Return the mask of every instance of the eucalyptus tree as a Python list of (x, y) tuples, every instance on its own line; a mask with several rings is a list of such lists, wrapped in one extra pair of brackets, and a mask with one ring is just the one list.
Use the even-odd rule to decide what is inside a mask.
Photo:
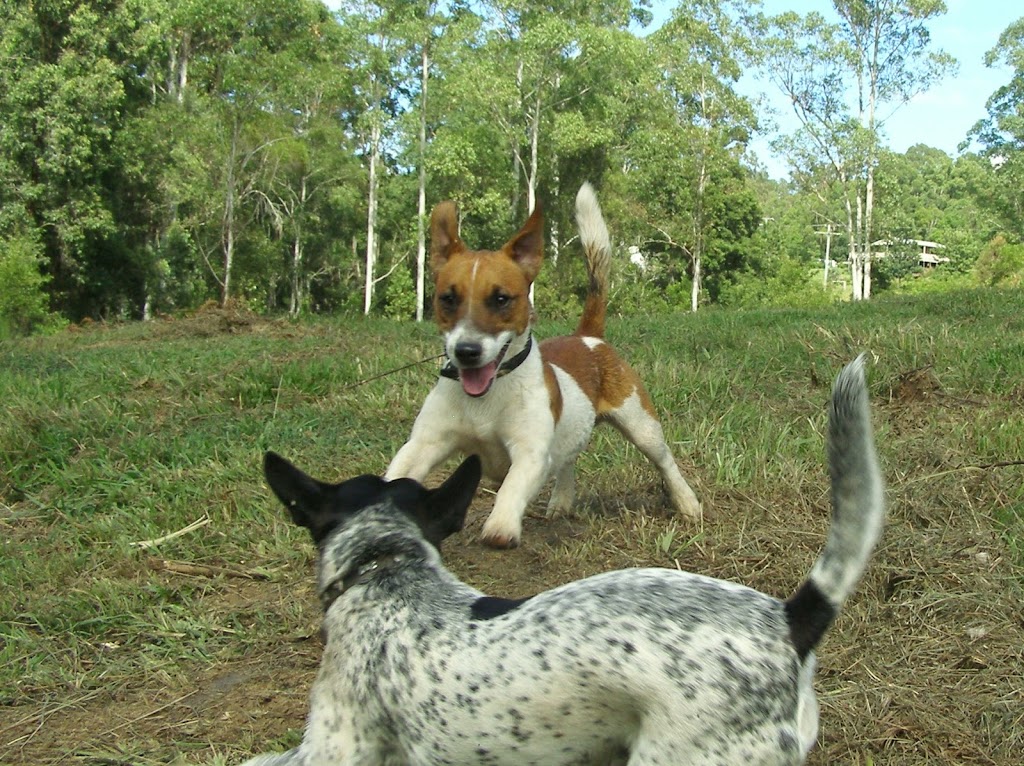
[[(559, 208), (561, 152), (574, 153), (611, 135), (596, 112), (595, 92), (618, 87), (614, 78), (599, 79), (614, 69), (614, 62), (636, 39), (626, 31), (632, 19), (648, 19), (644, 5), (622, 0), (583, 3), (572, 0), (551, 0), (539, 3), (522, 0), (491, 0), (480, 5), (475, 27), (465, 18), (454, 29), (460, 49), (443, 40), (443, 82), (439, 84), (438, 118), (445, 122), (437, 131), (432, 160), (442, 179), (453, 181), (459, 176), (472, 185), (469, 169), (488, 157), (491, 177), (497, 167), (509, 168), (502, 179), (493, 179), (486, 189), (479, 189), (467, 201), (480, 210), (502, 208), (498, 214), (507, 221), (533, 211), (542, 182), (552, 208)], [(556, 231), (554, 252), (560, 239)]]
[(683, 254), (688, 262), (691, 312), (697, 310), (704, 292), (709, 259), (719, 268), (735, 267), (740, 256), (736, 248), (758, 224), (757, 206), (746, 187), (740, 158), (757, 123), (753, 104), (734, 90), (742, 72), (741, 56), (748, 40), (734, 18), (741, 13), (741, 6), (701, 0), (685, 0), (677, 6), (669, 20), (649, 37), (648, 79), (643, 90), (651, 96), (645, 114), (637, 124), (625, 151), (624, 176), (637, 210), (655, 234), (648, 238), (648, 245)]
[(793, 12), (760, 21), (774, 33), (764, 46), (764, 70), (788, 98), (800, 123), (804, 145), (816, 147), (822, 162), (832, 167), (837, 184), (845, 191), (846, 225), (855, 301), (871, 297), (870, 249), (875, 201), (875, 171), (882, 146), (882, 132), (887, 118), (914, 96), (930, 88), (955, 67), (955, 61), (942, 51), (933, 50), (927, 23), (946, 11), (944, 0), (832, 0), (838, 23), (829, 22), (816, 12), (802, 18)]
[(343, 0), (337, 13), (338, 22), (354, 31), (347, 65), (352, 72), (354, 88), (359, 104), (351, 123), (366, 164), (366, 232), (363, 312), (369, 314), (373, 304), (375, 287), (380, 278), (376, 273), (378, 250), (378, 211), (382, 164), (386, 153), (397, 149), (391, 142), (397, 131), (397, 118), (403, 108), (403, 93), (401, 88), (408, 80), (407, 66), (408, 54), (415, 44), (409, 38), (408, 20), (410, 5), (400, 0), (391, 3), (374, 0)]
[[(274, 102), (266, 104), (287, 127), (287, 135), (269, 150), (274, 170), (267, 175), (270, 181), (263, 193), (262, 215), (286, 250), (284, 261), (288, 287), (288, 312), (295, 317), (308, 306), (313, 279), (337, 274), (341, 265), (328, 255), (333, 249), (324, 246), (323, 237), (332, 226), (324, 219), (327, 196), (354, 198), (362, 194), (361, 172), (350, 134), (341, 116), (353, 114), (358, 108), (352, 72), (347, 65), (347, 53), (353, 46), (353, 30), (337, 23), (318, 2), (309, 6), (314, 24), (310, 34), (301, 36), (281, 56)], [(318, 241), (320, 246), (310, 255), (307, 244)]]
[(1012, 69), (1010, 81), (993, 92), (986, 104), (988, 115), (973, 127), (970, 135), (984, 147), (984, 154), (989, 160), (992, 170), (985, 188), (978, 188), (979, 198), (999, 216), (1002, 227), (1017, 242), (1024, 242), (1024, 16), (1009, 24), (1001, 34), (996, 45), (985, 54), (985, 64), (990, 67), (1001, 64)]
[(417, 192), (417, 251), (415, 267), (415, 321), (422, 321), (424, 314), (426, 270), (426, 221), (428, 126), (428, 97), (432, 59), (436, 42), (443, 34), (447, 19), (438, 0), (428, 0), (423, 6), (416, 4), (413, 19), (414, 30), (412, 34), (419, 48), (419, 95), (417, 113), (416, 160), (418, 181)]
[[(202, 129), (198, 134), (202, 144), (189, 147), (196, 153), (205, 153), (206, 162), (197, 168), (200, 186), (208, 192), (220, 189), (216, 203), (219, 262), (209, 261), (210, 271), (219, 286), (219, 301), (223, 305), (231, 298), (239, 236), (258, 234), (248, 227), (261, 215), (274, 214), (272, 191), (278, 166), (272, 149), (294, 136), (296, 114), (302, 111), (293, 99), (296, 78), (307, 77), (309, 40), (322, 35), (320, 28), (329, 21), (321, 4), (306, 0), (291, 3), (286, 0), (263, 0), (256, 2), (233, 1), (230, 17), (225, 20), (222, 7), (212, 8), (211, 26), (218, 30), (218, 43), (223, 49), (201, 81), (202, 90), (188, 107)], [(200, 236), (205, 215), (194, 223)]]

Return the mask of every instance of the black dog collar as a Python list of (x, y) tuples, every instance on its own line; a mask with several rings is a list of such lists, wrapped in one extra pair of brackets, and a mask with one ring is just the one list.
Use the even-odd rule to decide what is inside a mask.
[[(501, 377), (511, 372), (523, 363), (528, 356), (532, 348), (532, 335), (530, 335), (523, 349), (511, 358), (503, 361), (499, 366), (496, 377)], [(442, 377), (457, 380), (459, 379), (459, 373), (458, 369), (450, 359), (442, 366), (439, 374)]]
[(354, 568), (328, 584), (320, 593), (320, 599), (325, 613), (332, 604), (348, 590), (356, 585), (368, 582), (381, 567), (401, 562), (404, 557), (400, 554), (386, 554)]

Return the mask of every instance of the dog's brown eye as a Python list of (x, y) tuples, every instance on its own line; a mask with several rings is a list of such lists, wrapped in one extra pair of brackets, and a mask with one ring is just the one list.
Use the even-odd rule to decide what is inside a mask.
[(442, 310), (449, 312), (454, 311), (458, 305), (458, 298), (453, 288), (448, 290), (438, 296), (438, 302)]
[(488, 307), (494, 310), (500, 310), (505, 308), (512, 302), (513, 297), (506, 293), (498, 291), (495, 291), (487, 300)]

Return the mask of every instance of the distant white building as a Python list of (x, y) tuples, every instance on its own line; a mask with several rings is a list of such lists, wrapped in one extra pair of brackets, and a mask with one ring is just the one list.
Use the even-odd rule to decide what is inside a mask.
[(944, 245), (935, 242), (912, 239), (902, 239), (898, 240), (879, 240), (872, 243), (872, 258), (882, 258), (887, 257), (891, 248), (898, 246), (909, 249), (909, 245), (918, 248), (918, 264), (923, 267), (930, 268), (950, 261), (950, 258), (940, 255), (935, 251), (945, 249)]

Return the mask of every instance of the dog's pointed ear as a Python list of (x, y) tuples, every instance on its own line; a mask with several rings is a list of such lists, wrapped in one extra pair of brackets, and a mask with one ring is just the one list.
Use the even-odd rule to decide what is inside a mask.
[(432, 270), (435, 274), (441, 269), (451, 256), (464, 250), (465, 246), (459, 236), (458, 229), (458, 215), (455, 203), (451, 201), (445, 201), (438, 204), (432, 212), (430, 225), (431, 239), (430, 253)]
[(443, 484), (432, 490), (428, 490), (423, 506), (424, 514), (420, 521), (432, 542), (439, 546), (441, 541), (462, 529), (468, 509), (481, 479), (482, 468), (480, 458), (476, 455), (470, 455), (462, 463)]
[(541, 204), (538, 200), (532, 213), (523, 226), (503, 247), (503, 251), (519, 265), (529, 283), (535, 280), (540, 270), (543, 259), (544, 243), (544, 218)]
[(336, 490), (336, 486), (323, 483), (309, 476), (284, 458), (269, 450), (264, 456), (264, 474), (268, 484), (276, 496), (288, 510), (295, 523), (308, 529), (317, 544), (336, 526), (342, 515), (336, 504), (331, 502)]

